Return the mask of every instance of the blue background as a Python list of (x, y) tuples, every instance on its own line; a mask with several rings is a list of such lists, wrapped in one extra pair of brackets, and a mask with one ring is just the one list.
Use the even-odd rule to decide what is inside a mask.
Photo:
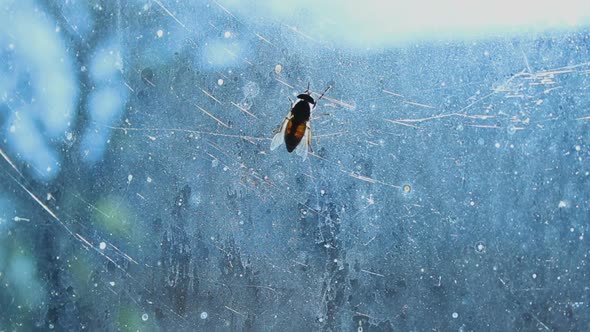
[[(391, 44), (370, 40), (367, 45), (306, 32), (266, 13), (205, 1), (190, 4), (170, 1), (4, 1), (0, 6), (0, 132), (0, 330), (247, 331), (430, 331), (586, 330), (590, 328), (588, 275), (589, 159), (588, 130), (590, 73), (589, 30), (585, 26), (500, 32), (469, 36), (406, 37)], [(330, 114), (312, 120), (314, 153), (305, 161), (283, 148), (269, 152), (272, 133), (289, 110), (289, 99), (304, 91), (309, 82), (314, 93), (333, 86), (315, 112)]]

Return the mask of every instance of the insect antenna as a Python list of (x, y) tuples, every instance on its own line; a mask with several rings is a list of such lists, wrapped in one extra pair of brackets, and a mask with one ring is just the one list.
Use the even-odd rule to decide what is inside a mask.
[(325, 94), (326, 93), (333, 87), (329, 85), (320, 96), (315, 102), (314, 105), (314, 109), (315, 107), (319, 101), (319, 100), (323, 99), (322, 98)]

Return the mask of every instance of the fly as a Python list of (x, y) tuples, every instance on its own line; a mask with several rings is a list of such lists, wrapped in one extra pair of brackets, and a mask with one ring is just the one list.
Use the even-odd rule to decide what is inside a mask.
[[(311, 114), (317, 105), (317, 103), (331, 87), (329, 85), (315, 102), (312, 96), (308, 86), (307, 90), (303, 94), (299, 94), (296, 101), (291, 103), (291, 109), (281, 124), (272, 140), (270, 149), (274, 150), (284, 142), (289, 153), (295, 150), (297, 155), (302, 156), (304, 160), (307, 158), (308, 151), (314, 152), (311, 145), (312, 132), (311, 127)], [(304, 144), (300, 144), (303, 140)]]

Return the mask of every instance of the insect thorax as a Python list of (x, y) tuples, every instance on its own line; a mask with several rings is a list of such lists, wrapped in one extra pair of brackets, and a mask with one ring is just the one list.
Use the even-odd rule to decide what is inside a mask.
[(308, 121), (310, 117), (311, 111), (311, 104), (304, 100), (298, 100), (300, 101), (296, 102), (291, 112), (293, 116), (293, 120), (296, 122), (301, 122)]

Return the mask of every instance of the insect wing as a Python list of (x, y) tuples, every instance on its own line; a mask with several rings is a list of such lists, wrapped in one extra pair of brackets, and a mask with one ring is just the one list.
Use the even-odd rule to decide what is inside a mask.
[(308, 141), (309, 129), (308, 131), (307, 127), (304, 135), (301, 141), (298, 145), (295, 150), (296, 154), (303, 157), (303, 160), (306, 160), (308, 153), (308, 146), (307, 139)]
[(287, 124), (289, 117), (288, 115), (283, 121), (278, 132), (279, 133), (276, 133), (271, 142), (270, 151), (274, 150), (281, 145), (284, 141), (284, 136)]

